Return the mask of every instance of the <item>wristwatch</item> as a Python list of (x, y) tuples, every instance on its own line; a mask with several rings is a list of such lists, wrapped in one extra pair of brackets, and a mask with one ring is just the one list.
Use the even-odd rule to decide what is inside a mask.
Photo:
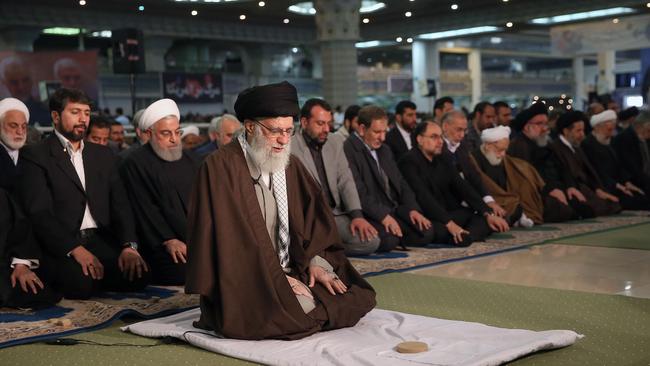
[(136, 251), (138, 250), (138, 244), (135, 242), (127, 242), (123, 244), (123, 248), (130, 248)]

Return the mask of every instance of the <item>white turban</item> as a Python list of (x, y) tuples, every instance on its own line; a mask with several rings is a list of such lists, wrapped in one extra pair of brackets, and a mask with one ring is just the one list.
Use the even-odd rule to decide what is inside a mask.
[(193, 134), (197, 136), (200, 136), (198, 127), (194, 125), (191, 125), (187, 126), (182, 129), (182, 133), (181, 138), (183, 138), (189, 135)]
[(594, 127), (599, 124), (609, 121), (611, 121), (615, 122), (617, 119), (617, 115), (615, 111), (611, 110), (606, 110), (598, 114), (596, 114), (591, 117), (590, 122), (591, 126)]
[(27, 121), (29, 121), (30, 114), (28, 109), (24, 103), (18, 99), (10, 97), (0, 100), (0, 118), (4, 118), (5, 113), (12, 110), (16, 110), (23, 113)]
[(173, 100), (169, 99), (161, 99), (151, 104), (151, 105), (146, 108), (140, 119), (139, 126), (142, 131), (145, 131), (153, 126), (157, 122), (166, 117), (171, 115), (174, 116), (180, 120), (180, 113), (177, 104)]
[(483, 143), (490, 143), (499, 141), (503, 139), (509, 138), (511, 130), (510, 127), (504, 126), (498, 126), (493, 128), (489, 128), (482, 131), (481, 135), (481, 139)]

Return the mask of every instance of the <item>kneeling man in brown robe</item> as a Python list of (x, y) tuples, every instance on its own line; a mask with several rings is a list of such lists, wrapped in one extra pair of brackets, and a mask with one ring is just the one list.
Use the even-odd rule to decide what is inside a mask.
[(333, 215), (318, 185), (298, 159), (290, 155), (290, 139), (294, 131), (294, 119), (299, 113), (296, 89), (288, 82), (250, 88), (240, 93), (235, 104), (235, 112), (246, 128), (241, 136), (205, 159), (197, 178), (188, 213), (189, 229), (186, 292), (201, 294), (201, 316), (195, 327), (212, 330), (226, 337), (244, 339), (298, 339), (320, 331), (352, 326), (375, 306), (375, 292), (346, 259)]

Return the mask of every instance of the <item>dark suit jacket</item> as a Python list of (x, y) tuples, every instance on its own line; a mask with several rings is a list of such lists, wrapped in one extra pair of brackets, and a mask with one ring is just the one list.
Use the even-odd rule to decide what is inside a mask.
[[(4, 147), (0, 145), (0, 188), (4, 189), (10, 192), (12, 191), (15, 184), (15, 180), (17, 179), (18, 170), (19, 168), (15, 165), (14, 165), (13, 161)], [(20, 165), (20, 159), (19, 162)]]
[(633, 183), (643, 188), (644, 186), (650, 188), (650, 177), (643, 173), (643, 165), (640, 147), (641, 142), (632, 126), (630, 126), (612, 140), (612, 146), (617, 154), (622, 168), (630, 174)]
[(21, 149), (22, 171), (16, 189), (17, 196), (31, 222), (35, 236), (42, 248), (52, 256), (64, 256), (79, 244), (79, 231), (87, 202), (94, 219), (102, 233), (108, 234), (119, 241), (116, 245), (136, 240), (135, 230), (132, 212), (121, 180), (117, 171), (116, 157), (109, 148), (85, 141), (83, 156), (86, 189), (84, 189), (67, 152), (63, 148), (57, 136), (53, 134), (39, 143)]
[(413, 192), (402, 176), (388, 146), (383, 145), (376, 151), (382, 169), (388, 177), (391, 190), (394, 194), (395, 204), (385, 192), (383, 181), (375, 160), (362, 140), (355, 134), (351, 134), (344, 144), (344, 150), (357, 187), (362, 208), (367, 217), (377, 222), (381, 222), (387, 215), (395, 215), (406, 222), (410, 222), (409, 211), (414, 210), (421, 211)]
[(481, 179), (480, 173), (470, 159), (470, 152), (467, 146), (463, 141), (453, 155), (445, 141), (442, 153), (442, 157), (450, 166), (455, 167), (458, 172), (463, 174), (464, 179), (468, 181), (475, 191), (482, 197), (484, 197), (489, 194)]
[(613, 148), (609, 145), (603, 145), (590, 133), (581, 144), (581, 147), (606, 189), (611, 192), (615, 192), (617, 183), (623, 184), (630, 180), (630, 176), (623, 168)]
[(471, 208), (482, 214), (490, 211), (489, 207), (484, 203), (481, 196), (473, 189), (469, 183), (456, 173), (454, 168), (440, 156), (429, 162), (419, 148), (414, 148), (403, 156), (399, 163), (399, 167), (403, 175), (415, 192), (417, 200), (423, 209), (425, 215), (430, 219), (446, 224), (452, 219), (448, 212), (461, 208), (461, 202), (466, 201)]
[(399, 160), (405, 153), (409, 151), (408, 147), (402, 136), (400, 132), (396, 126), (392, 127), (386, 135), (385, 144), (390, 148), (393, 154), (395, 161), (399, 161)]
[(600, 188), (604, 188), (595, 170), (584, 153), (581, 148), (575, 148), (575, 153), (558, 138), (550, 144), (550, 148), (553, 152), (561, 165), (560, 173), (563, 186), (567, 188), (573, 187), (579, 189), (580, 185), (585, 185), (594, 190)]

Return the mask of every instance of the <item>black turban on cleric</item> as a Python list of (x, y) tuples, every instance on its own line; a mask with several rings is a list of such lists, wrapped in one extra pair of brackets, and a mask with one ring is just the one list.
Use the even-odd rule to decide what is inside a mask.
[(254, 119), (262, 117), (286, 117), (291, 116), (295, 118), (299, 115), (300, 111), (298, 101), (297, 91), (295, 87), (287, 81), (279, 83), (257, 86), (246, 89), (239, 94), (235, 103), (234, 107), (237, 118), (242, 122), (247, 119)]
[(562, 134), (562, 131), (566, 128), (571, 128), (572, 125), (577, 122), (584, 122), (586, 126), (589, 122), (589, 119), (583, 112), (579, 111), (569, 111), (562, 114), (558, 119), (556, 125), (556, 130), (558, 134)]
[(519, 113), (517, 115), (511, 123), (511, 127), (516, 131), (521, 131), (524, 127), (531, 119), (540, 114), (547, 115), (548, 112), (545, 104), (541, 102), (536, 102), (528, 108), (523, 110)]

